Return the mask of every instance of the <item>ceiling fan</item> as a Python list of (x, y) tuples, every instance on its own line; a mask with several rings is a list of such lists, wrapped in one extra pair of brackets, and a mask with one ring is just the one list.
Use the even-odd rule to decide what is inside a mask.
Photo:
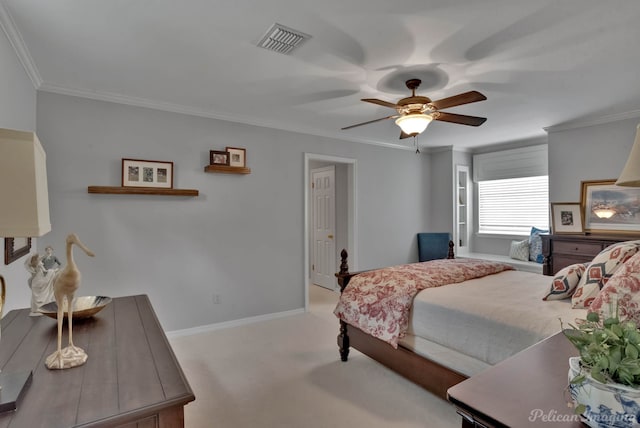
[(361, 100), (363, 101), (395, 109), (397, 114), (341, 128), (344, 130), (388, 119), (396, 119), (396, 124), (402, 129), (400, 139), (416, 136), (423, 132), (431, 121), (435, 120), (471, 126), (481, 126), (487, 118), (443, 112), (439, 110), (466, 104), (486, 100), (484, 95), (476, 91), (470, 91), (435, 101), (425, 96), (416, 96), (415, 92), (421, 83), (421, 79), (410, 79), (406, 81), (406, 87), (412, 91), (412, 95), (399, 100), (396, 104), (382, 100), (371, 98)]

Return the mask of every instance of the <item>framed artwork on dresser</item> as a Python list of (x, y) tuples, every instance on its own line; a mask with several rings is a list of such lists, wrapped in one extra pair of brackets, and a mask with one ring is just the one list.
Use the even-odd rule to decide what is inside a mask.
[(583, 226), (581, 205), (577, 202), (573, 203), (563, 202), (565, 203), (551, 203), (551, 212), (553, 233), (558, 234), (578, 234), (583, 233)]
[(640, 234), (640, 188), (615, 186), (615, 180), (610, 180), (581, 181), (581, 205), (584, 222), (584, 228), (585, 232), (599, 233)]

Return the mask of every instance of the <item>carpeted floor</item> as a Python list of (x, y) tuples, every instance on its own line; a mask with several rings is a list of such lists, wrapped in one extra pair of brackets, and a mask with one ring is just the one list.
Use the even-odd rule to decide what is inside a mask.
[(343, 364), (339, 359), (336, 341), (338, 323), (332, 311), (338, 296), (334, 292), (312, 285), (310, 292), (310, 312), (258, 323), (180, 337), (173, 337), (170, 341), (197, 399), (185, 407), (185, 421), (188, 428), (264, 428), (389, 427), (453, 428), (461, 426), (461, 419), (450, 405), (356, 351), (352, 349), (349, 361)]

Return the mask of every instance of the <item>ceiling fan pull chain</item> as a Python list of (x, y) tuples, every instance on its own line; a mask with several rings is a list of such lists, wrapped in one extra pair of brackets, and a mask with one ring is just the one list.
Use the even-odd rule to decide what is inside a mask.
[(414, 140), (414, 144), (416, 148), (416, 154), (420, 154), (420, 152), (418, 142), (418, 135), (415, 135), (413, 136)]

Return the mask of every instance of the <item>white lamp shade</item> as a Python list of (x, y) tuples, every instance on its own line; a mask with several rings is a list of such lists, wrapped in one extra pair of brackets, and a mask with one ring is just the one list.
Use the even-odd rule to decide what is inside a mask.
[(629, 156), (621, 174), (616, 182), (616, 185), (632, 187), (640, 187), (640, 125), (638, 125), (637, 131), (634, 143)]
[(429, 124), (433, 119), (430, 115), (419, 113), (417, 114), (410, 114), (399, 117), (395, 122), (402, 130), (405, 134), (412, 135), (417, 135), (421, 133), (426, 129)]
[(0, 129), (0, 237), (36, 237), (44, 235), (51, 230), (46, 167), (46, 155), (35, 133), (5, 129)]

